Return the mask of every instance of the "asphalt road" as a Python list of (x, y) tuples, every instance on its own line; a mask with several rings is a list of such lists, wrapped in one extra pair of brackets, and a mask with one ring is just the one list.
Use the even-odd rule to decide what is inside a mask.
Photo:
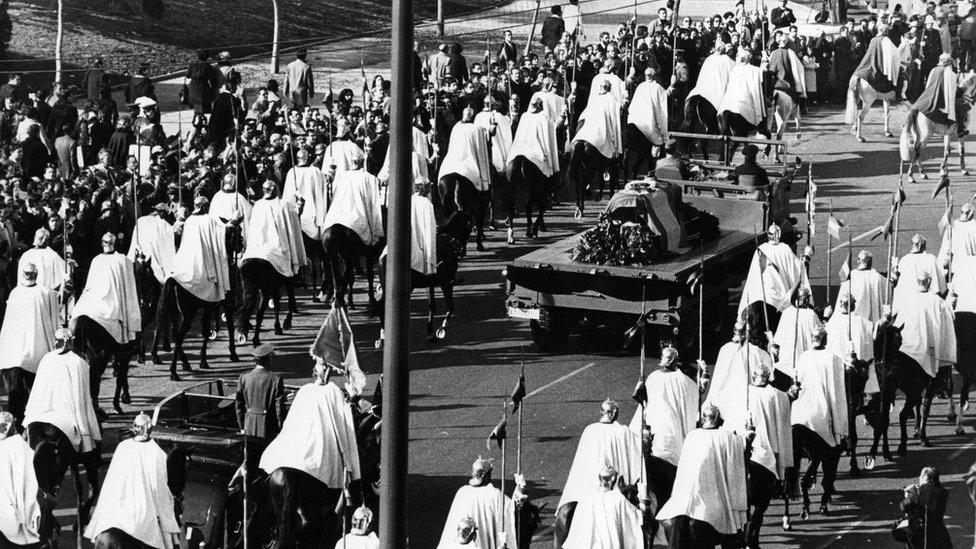
[[(426, 297), (417, 291), (411, 304), (410, 463), (409, 498), (411, 547), (435, 547), (454, 492), (464, 483), (472, 461), (480, 455), (500, 459), (498, 450), (486, 448), (485, 439), (501, 415), (501, 404), (514, 387), (523, 355), (528, 393), (525, 403), (521, 467), (545, 516), (534, 547), (551, 547), (551, 517), (582, 429), (597, 418), (599, 403), (609, 396), (622, 403), (621, 421), (629, 421), (635, 409), (629, 395), (638, 374), (638, 357), (608, 346), (607, 332), (599, 330), (587, 338), (576, 335), (557, 353), (541, 353), (531, 343), (526, 322), (506, 319), (501, 271), (506, 261), (581, 230), (595, 219), (592, 214), (581, 222), (573, 219), (566, 202), (549, 217), (550, 231), (539, 240), (506, 245), (503, 231), (491, 232), (485, 254), (472, 250), (462, 264), (453, 320), (445, 340), (428, 344), (424, 328)], [(798, 521), (794, 502), (794, 530), (785, 533), (779, 526), (782, 503), (771, 507), (763, 535), (763, 547), (897, 547), (888, 533), (896, 517), (902, 487), (913, 480), (924, 465), (938, 466), (950, 491), (948, 523), (956, 547), (973, 547), (974, 510), (960, 478), (976, 459), (974, 420), (967, 419), (965, 436), (955, 436), (945, 420), (946, 401), (934, 405), (930, 430), (933, 447), (925, 449), (911, 439), (907, 456), (890, 463), (879, 460), (876, 470), (854, 479), (843, 462), (830, 515)], [(869, 141), (860, 145), (841, 127), (842, 117), (837, 108), (814, 108), (804, 124), (802, 138), (789, 137), (791, 152), (814, 164), (821, 213), (831, 206), (856, 237), (884, 223), (890, 192), (897, 186), (896, 140), (880, 138), (879, 113), (872, 113), (865, 134)], [(249, 365), (226, 361), (226, 334), (211, 346), (211, 371), (186, 374), (182, 383), (170, 382), (164, 367), (142, 366), (132, 370), (133, 405), (109, 424), (108, 440), (139, 410), (149, 410), (164, 396), (203, 379), (234, 378)], [(294, 328), (281, 337), (268, 332), (267, 339), (279, 348), (275, 366), (294, 384), (308, 380), (311, 363), (306, 351), (328, 308), (311, 302), (308, 292), (300, 292), (300, 312)], [(906, 251), (909, 234), (920, 230), (937, 247), (936, 224), (944, 206), (931, 198), (932, 180), (922, 184), (905, 184), (909, 195), (901, 222), (901, 252)], [(367, 319), (360, 308), (351, 312), (360, 357), (371, 387), (381, 368), (381, 353), (372, 347), (380, 328), (375, 320)], [(818, 300), (825, 298), (827, 238), (821, 235), (811, 273)], [(953, 171), (952, 188), (958, 204), (976, 189), (974, 177), (960, 177)], [(863, 239), (854, 245), (874, 250), (880, 269), (885, 253), (884, 241)], [(515, 424), (510, 424), (511, 443), (506, 463), (508, 479), (515, 468)], [(65, 492), (62, 514), (67, 530), (73, 521), (70, 490)], [(793, 212), (802, 213), (802, 184), (794, 188)], [(834, 250), (832, 270), (838, 268), (847, 251)], [(899, 128), (905, 114), (896, 108), (891, 127)], [(357, 302), (364, 305), (364, 283), (357, 283)], [(111, 394), (114, 382), (106, 377), (102, 395)], [(189, 344), (191, 361), (196, 357), (197, 338)], [(822, 235), (826, 214), (818, 217)], [(805, 228), (804, 216), (799, 214), (801, 231)], [(444, 310), (438, 294), (438, 311)]]

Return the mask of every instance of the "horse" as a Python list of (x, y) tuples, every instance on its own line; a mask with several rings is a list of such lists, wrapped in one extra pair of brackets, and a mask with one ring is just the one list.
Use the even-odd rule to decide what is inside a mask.
[(634, 124), (628, 123), (625, 129), (626, 140), (625, 143), (625, 162), (623, 176), (625, 180), (634, 179), (638, 178), (638, 171), (646, 165), (647, 169), (644, 173), (652, 172), (656, 166), (657, 157), (655, 154), (655, 144)]
[(477, 224), (476, 243), (478, 251), (484, 251), (483, 240), (483, 228), (484, 216), (487, 209), (475, 184), (467, 178), (455, 173), (450, 173), (438, 179), (438, 196), (440, 200), (444, 225), (453, 227), (451, 232), (461, 235), (460, 242), (463, 257), (466, 252), (466, 248), (472, 232)]
[[(681, 131), (686, 132), (711, 135), (720, 135), (717, 109), (711, 102), (699, 95), (695, 95), (685, 100), (684, 113), (684, 120), (681, 126)], [(692, 143), (692, 138), (678, 138), (675, 144), (678, 150), (684, 154), (690, 154)], [(707, 146), (709, 140), (701, 139), (699, 143), (704, 161), (708, 159)]]
[[(157, 315), (157, 307), (161, 291), (162, 285), (155, 276), (152, 269), (152, 259), (137, 256), (134, 266), (135, 279), (142, 322), (142, 332), (146, 332)], [(145, 343), (140, 336), (137, 363), (141, 365), (145, 363)], [(163, 347), (166, 351), (170, 351), (170, 343), (169, 332), (164, 332)]]
[[(275, 312), (274, 331), (275, 335), (282, 335), (285, 329), (290, 328), (294, 309), (294, 291), (293, 278), (280, 274), (268, 260), (259, 258), (247, 258), (241, 264), (239, 270), (243, 283), (244, 298), (238, 319), (239, 332), (237, 336), (237, 344), (245, 344), (248, 339), (248, 333), (251, 328), (251, 316), (255, 315), (255, 321), (252, 345), (256, 347), (261, 344), (260, 333), (264, 315), (271, 300)], [(288, 293), (289, 307), (283, 328), (278, 315), (280, 308), (281, 295), (280, 290), (284, 287)]]
[[(969, 175), (965, 162), (965, 152), (964, 137), (969, 132), (960, 130), (960, 121), (964, 130), (967, 122), (962, 112), (966, 107), (962, 109), (957, 108), (953, 120), (949, 120), (945, 114), (943, 119), (936, 120), (914, 109), (910, 110), (902, 129), (899, 144), (901, 162), (908, 162), (908, 176), (912, 182), (916, 182), (913, 172), (913, 167), (917, 167), (922, 180), (928, 178), (921, 165), (925, 145), (930, 137), (940, 133), (943, 137), (943, 155), (940, 167), (940, 175), (947, 175), (949, 158), (953, 140), (957, 145), (961, 175)], [(957, 88), (962, 91), (962, 97), (957, 101), (962, 105), (971, 105), (976, 99), (976, 73), (968, 73), (959, 76)]]
[[(756, 133), (762, 135), (767, 139), (771, 139), (770, 129), (766, 119), (760, 120), (757, 124), (753, 124), (746, 119), (743, 115), (728, 110), (724, 110), (718, 113), (718, 117), (719, 135), (744, 138)], [(738, 141), (727, 142), (726, 148), (720, 156), (720, 160), (728, 162), (734, 155), (739, 145)]]
[(889, 118), (890, 106), (896, 95), (894, 90), (882, 93), (873, 88), (867, 81), (855, 74), (850, 79), (848, 89), (846, 107), (846, 124), (850, 125), (852, 134), (856, 137), (859, 142), (865, 142), (861, 130), (862, 123), (875, 102), (880, 99), (883, 106), (883, 132), (886, 137), (893, 137), (889, 127)]
[(70, 325), (73, 341), (73, 350), (90, 365), (90, 383), (92, 400), (99, 418), (104, 420), (105, 414), (98, 405), (101, 377), (107, 369), (109, 361), (113, 362), (114, 370), (117, 381), (113, 401), (113, 406), (117, 413), (122, 413), (120, 402), (128, 404), (130, 400), (128, 381), (128, 361), (136, 351), (140, 334), (134, 340), (124, 344), (119, 343), (96, 321), (82, 315), (72, 318)]
[[(520, 155), (513, 160), (509, 186), (512, 193), (509, 221), (509, 244), (513, 243), (513, 226), (516, 195), (522, 196), (523, 188), (527, 195), (525, 205), (526, 227), (526, 238), (535, 238), (544, 226), (544, 216), (547, 200), (550, 178), (546, 177), (535, 163)], [(538, 213), (533, 222), (533, 212)]]
[[(800, 126), (800, 111), (799, 106), (790, 93), (780, 90), (774, 90), (772, 96), (772, 107), (771, 105), (772, 116), (768, 116), (769, 128), (770, 135), (772, 134), (774, 123), (776, 130), (776, 140), (781, 141), (785, 132), (787, 123), (790, 118), (794, 121), (796, 129), (796, 138), (801, 139)], [(773, 152), (775, 162), (780, 163), (781, 147), (777, 146)], [(766, 157), (769, 154), (771, 145), (767, 145), (765, 151)]]
[[(440, 230), (437, 235), (437, 252), (438, 262), (435, 273), (425, 274), (412, 269), (410, 279), (411, 291), (420, 288), (426, 288), (428, 295), (428, 315), (426, 329), (428, 342), (434, 342), (445, 337), (450, 317), (454, 311), (453, 291), (457, 280), (456, 276), (459, 266), (460, 248), (457, 239)], [(446, 307), (446, 312), (440, 328), (435, 331), (436, 302), (434, 292), (439, 285), (444, 296)], [(385, 312), (384, 307), (385, 295), (368, 310), (369, 315), (379, 319), (382, 325), (385, 321)], [(376, 343), (376, 348), (382, 348), (385, 334), (381, 331), (380, 336)], [(386, 266), (385, 259), (380, 263), (380, 270), (385, 273)]]
[[(180, 510), (182, 495), (186, 485), (188, 468), (190, 461), (190, 455), (188, 451), (180, 448), (175, 448), (167, 452), (166, 460), (168, 488), (175, 498), (175, 514), (178, 520), (181, 514)], [(93, 541), (94, 549), (141, 549), (145, 547), (144, 543), (118, 528), (111, 528), (97, 535)]]
[[(957, 355), (957, 361), (955, 368), (962, 378), (959, 395), (959, 412), (956, 417), (955, 434), (961, 436), (965, 434), (962, 424), (965, 413), (969, 407), (969, 389), (976, 380), (976, 353), (961, 351)], [(957, 336), (957, 345), (965, 345), (973, 341), (976, 336), (976, 313), (956, 311), (954, 324)]]
[(897, 452), (900, 457), (907, 453), (907, 421), (916, 414), (916, 409), (921, 411), (919, 437), (925, 447), (930, 445), (925, 432), (925, 426), (931, 403), (936, 391), (932, 379), (915, 360), (899, 350), (902, 344), (901, 327), (894, 326), (895, 318), (889, 317), (880, 322), (874, 344), (876, 357), (883, 357), (875, 363), (881, 390), (879, 397), (868, 402), (866, 416), (874, 431), (874, 437), (868, 456), (869, 469), (871, 468), (881, 441), (884, 459), (891, 461), (887, 433), (890, 422), (890, 409), (894, 403), (897, 391), (901, 391), (905, 396), (905, 402), (899, 415), (900, 440)]
[[(563, 547), (564, 543), (568, 537), (577, 505), (577, 502), (570, 502), (562, 506), (558, 509), (554, 518), (553, 533), (554, 547), (558, 549)], [(617, 490), (621, 492), (630, 503), (637, 507), (639, 502), (638, 490), (636, 484), (627, 484), (622, 477), (618, 477), (614, 486)], [(652, 513), (645, 513), (644, 521), (645, 539), (647, 539), (647, 532), (648, 516), (653, 516)]]
[[(352, 291), (356, 266), (360, 263), (361, 259), (367, 255), (367, 246), (355, 231), (341, 224), (334, 224), (323, 231), (323, 244), (332, 287), (332, 300), (336, 306), (346, 306), (346, 295), (352, 302)], [(368, 277), (370, 288), (372, 288), (372, 272), (371, 262), (367, 262), (370, 272)]]
[(582, 218), (585, 204), (585, 197), (594, 181), (598, 181), (597, 201), (602, 200), (606, 182), (611, 181), (610, 192), (614, 190), (613, 182), (617, 177), (615, 164), (613, 160), (604, 156), (595, 145), (582, 140), (578, 139), (571, 143), (567, 173), (567, 177), (576, 193), (576, 211), (574, 215), (577, 219)]

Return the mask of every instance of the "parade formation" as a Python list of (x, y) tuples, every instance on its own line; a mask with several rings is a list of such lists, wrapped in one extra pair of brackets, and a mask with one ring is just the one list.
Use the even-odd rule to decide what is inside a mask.
[[(976, 374), (976, 210), (952, 177), (967, 174), (964, 141), (976, 92), (976, 6), (965, 1), (871, 5), (697, 1), (714, 17), (688, 17), (681, 2), (662, 3), (650, 17), (623, 10), (615, 32), (587, 20), (601, 0), (536, 3), (524, 45), (506, 28), (466, 58), (464, 41), (440, 40), (429, 57), (415, 43), (407, 83), (376, 76), (353, 89), (314, 77), (315, 48), (294, 47), (284, 71), (271, 81), (247, 81), (228, 52), (202, 52), (178, 78), (179, 104), (172, 107), (142, 66), (120, 90), (95, 58), (82, 89), (29, 84), (14, 72), (0, 88), (0, 298), (0, 547), (394, 547), (380, 537), (384, 428), (384, 378), (362, 366), (364, 324), (379, 325), (375, 353), (388, 353), (390, 283), (427, 291), (425, 335), (430, 349), (451, 341), (468, 266), (499, 257), (504, 296), (490, 305), (505, 312), (520, 373), (498, 423), (495, 405), (484, 419), (487, 447), (453, 470), (470, 475), (435, 512), (423, 512), (427, 547), (613, 549), (799, 546), (769, 537), (820, 519), (837, 531), (838, 547), (864, 522), (836, 512), (842, 479), (867, 477), (932, 443), (933, 405), (947, 401), (952, 431), (972, 449), (968, 394)], [(557, 357), (576, 333), (584, 347), (598, 343), (623, 349), (637, 385), (591, 385), (584, 400), (566, 402), (591, 422), (580, 432), (560, 426), (577, 451), (546, 489), (557, 504), (540, 507), (522, 438), (528, 386), (523, 338)], [(843, 140), (884, 139), (893, 156), (870, 160), (892, 180), (876, 205), (889, 215), (877, 229), (856, 237), (842, 220), (814, 163), (790, 151), (812, 109), (844, 114)], [(950, 458), (905, 473), (915, 479), (890, 505), (877, 544), (924, 549), (974, 544), (972, 506), (948, 507), (950, 481), (976, 501), (976, 467), (961, 467)], [(397, 279), (392, 203), (400, 191), (409, 193), (408, 271)], [(945, 209), (942, 218), (902, 223), (904, 205), (911, 188)], [(393, 138), (397, 88), (410, 94), (409, 139)], [(158, 372), (181, 390), (143, 400), (145, 371)], [(927, 176), (926, 141), (943, 138), (938, 175)], [(854, 244), (867, 238), (885, 243), (884, 257)], [(280, 365), (297, 348), (303, 359), (288, 375)], [(889, 109), (907, 112), (901, 129), (889, 129)], [(217, 358), (254, 365), (232, 370), (210, 364)], [(897, 446), (888, 446), (892, 412), (897, 411)], [(315, 328), (286, 341), (302, 318)], [(498, 323), (479, 338), (503, 340)], [(399, 173), (398, 151), (407, 158), (408, 178)], [(512, 378), (477, 371), (508, 387)], [(553, 380), (559, 384), (596, 363)], [(949, 167), (954, 144), (961, 166)]]

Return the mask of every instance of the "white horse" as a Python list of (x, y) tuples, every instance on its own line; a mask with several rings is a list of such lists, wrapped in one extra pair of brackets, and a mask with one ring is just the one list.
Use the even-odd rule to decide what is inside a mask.
[(885, 137), (893, 137), (889, 127), (889, 120), (890, 104), (895, 98), (895, 92), (880, 93), (876, 90), (865, 80), (855, 74), (850, 79), (848, 89), (846, 109), (846, 123), (851, 126), (852, 133), (860, 143), (866, 142), (861, 133), (861, 126), (867, 114), (875, 102), (880, 99), (883, 106), (883, 128)]
[[(770, 108), (771, 115), (767, 116), (769, 127), (769, 133), (773, 133), (775, 123), (775, 139), (781, 141), (785, 132), (788, 121), (792, 119), (795, 124), (797, 141), (801, 138), (800, 127), (800, 111), (798, 103), (794, 101), (790, 94), (779, 90), (774, 90), (772, 104)], [(776, 146), (774, 152), (774, 159), (777, 164), (780, 160), (780, 147)], [(765, 152), (768, 157), (770, 147), (768, 144)]]
[[(909, 113), (902, 130), (900, 140), (900, 153), (902, 162), (908, 163), (908, 175), (911, 181), (915, 182), (913, 167), (917, 167), (922, 180), (927, 178), (922, 166), (924, 148), (929, 138), (935, 135), (943, 135), (943, 155), (940, 167), (940, 176), (948, 174), (948, 164), (952, 143), (956, 142), (961, 175), (969, 175), (965, 162), (965, 154), (964, 137), (959, 138), (958, 124), (962, 122), (964, 130), (968, 121), (954, 121), (948, 125), (934, 121), (913, 108)], [(963, 93), (956, 99), (972, 106), (976, 94), (976, 72), (959, 74), (957, 86)]]

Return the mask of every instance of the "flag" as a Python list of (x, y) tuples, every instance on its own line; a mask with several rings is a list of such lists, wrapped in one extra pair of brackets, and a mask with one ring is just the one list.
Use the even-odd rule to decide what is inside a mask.
[[(895, 214), (900, 206), (899, 199), (892, 195), (892, 202), (889, 215), (884, 225), (880, 226), (876, 229), (876, 233), (871, 236), (870, 241), (874, 241), (878, 237), (883, 235), (886, 241), (893, 232)], [(902, 198), (904, 195), (902, 192)]]
[(382, 406), (383, 393), (382, 386), (383, 382), (383, 378), (382, 374), (381, 374), (375, 386), (373, 396), (373, 404), (377, 406)]
[(898, 195), (898, 205), (899, 207), (907, 200), (907, 195), (901, 182), (899, 182)]
[(348, 378), (346, 388), (351, 396), (359, 396), (365, 388), (366, 378), (360, 367), (353, 333), (344, 307), (333, 307), (327, 316), (309, 350), (311, 356), (321, 359), (329, 366), (345, 371)]
[(844, 223), (842, 222), (831, 214), (828, 218), (827, 225), (827, 230), (830, 235), (836, 240), (840, 240), (841, 238), (840, 230), (844, 227)]
[(951, 225), (952, 212), (953, 208), (951, 203), (948, 204), (944, 213), (938, 224), (939, 232), (940, 234), (944, 234)]
[(812, 173), (808, 170), (807, 184), (808, 186), (806, 200), (806, 210), (808, 219), (812, 221), (816, 213), (816, 209), (817, 187), (812, 178)]
[(760, 273), (764, 273), (767, 267), (768, 266), (772, 267), (775, 272), (779, 273), (780, 271), (776, 264), (770, 260), (762, 250), (761, 248), (757, 248), (757, 252), (759, 263)]
[(948, 175), (943, 175), (940, 180), (939, 184), (938, 184), (933, 192), (932, 197), (933, 199), (937, 197), (939, 193), (943, 191), (943, 188), (948, 194), (949, 192), (950, 183)]
[(625, 340), (623, 344), (624, 349), (628, 348), (636, 336), (637, 338), (642, 332), (642, 328), (646, 325), (647, 319), (647, 314), (645, 313), (639, 317), (635, 324), (625, 332)]
[(522, 401), (525, 398), (526, 394), (525, 380), (524, 375), (520, 374), (517, 384), (514, 389), (511, 398), (513, 405), (512, 414), (516, 413), (519, 409)]
[(491, 448), (491, 442), (492, 440), (496, 441), (498, 447), (501, 448), (503, 442), (507, 437), (507, 418), (503, 416), (502, 420), (497, 424), (488, 437), (486, 441), (486, 446), (489, 451)]
[(852, 257), (852, 250), (850, 246), (848, 246), (848, 252), (843, 264), (842, 265), (839, 272), (841, 282), (849, 280), (851, 271)]
[(700, 291), (702, 285), (703, 273), (701, 267), (699, 267), (689, 276), (686, 282), (689, 288), (689, 292), (693, 295), (697, 294), (698, 291)]
[(646, 388), (645, 381), (642, 377), (637, 383), (632, 394), (633, 400), (639, 404), (637, 405), (642, 405), (646, 403), (648, 399), (647, 391)]

